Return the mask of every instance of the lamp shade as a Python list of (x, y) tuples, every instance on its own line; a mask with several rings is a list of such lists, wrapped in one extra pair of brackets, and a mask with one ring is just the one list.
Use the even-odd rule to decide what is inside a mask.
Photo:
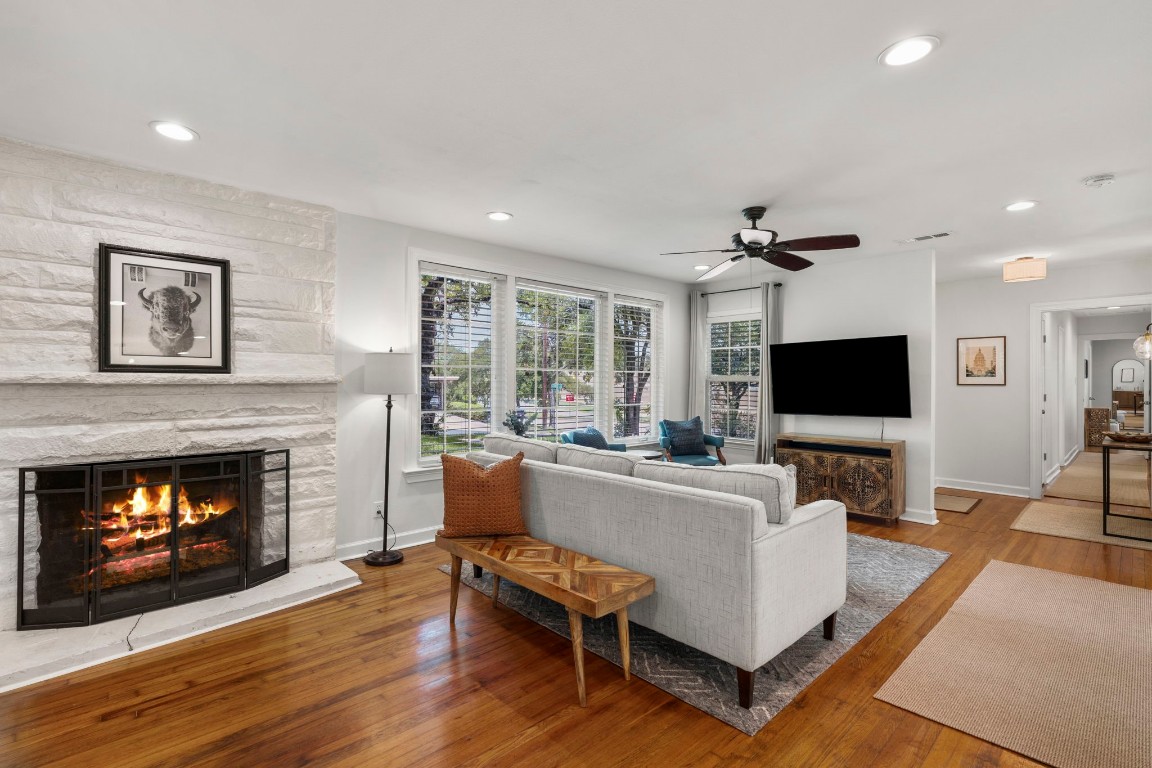
[(369, 353), (365, 354), (364, 375), (364, 393), (371, 394), (405, 395), (417, 393), (416, 353), (404, 353), (388, 352), (386, 353)]
[(1019, 282), (1046, 279), (1046, 258), (1022, 257), (1003, 265), (1003, 282)]

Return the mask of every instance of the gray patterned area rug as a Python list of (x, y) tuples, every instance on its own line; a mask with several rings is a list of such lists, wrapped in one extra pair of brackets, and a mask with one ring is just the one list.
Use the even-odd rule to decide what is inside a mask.
[[(736, 667), (644, 627), (630, 623), (633, 674), (747, 734), (753, 735), (929, 578), (950, 555), (946, 552), (849, 533), (847, 551), (847, 601), (838, 614), (835, 641), (824, 641), (820, 624), (762, 668), (756, 671), (753, 706), (745, 710), (737, 704)], [(501, 589), (501, 603), (565, 638), (570, 638), (566, 609), (503, 578)], [(584, 648), (620, 667), (621, 663), (614, 614), (596, 620), (584, 618)], [(490, 597), (492, 588), (492, 575), (486, 571), (479, 581), (473, 578), (471, 567), (463, 567), (462, 582)], [(447, 565), (439, 569), (447, 574)]]

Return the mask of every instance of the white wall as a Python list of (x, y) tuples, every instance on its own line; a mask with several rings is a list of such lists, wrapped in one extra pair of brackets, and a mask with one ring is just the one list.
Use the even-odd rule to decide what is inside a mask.
[(1133, 331), (1130, 338), (1092, 341), (1092, 392), (1095, 407), (1111, 407), (1113, 389), (1143, 390), (1143, 371), (1141, 367), (1139, 386), (1135, 383), (1113, 386), (1114, 365), (1122, 360), (1135, 360), (1132, 343), (1140, 331)]
[[(781, 341), (787, 342), (904, 334), (909, 336), (912, 419), (885, 419), (883, 437), (907, 441), (907, 519), (934, 523), (932, 411), (935, 280), (933, 251), (921, 251), (828, 265), (820, 264), (799, 273), (775, 273), (776, 280), (785, 286), (781, 289), (782, 318)], [(801, 416), (781, 416), (781, 431), (872, 438), (881, 437), (880, 418)], [(758, 292), (730, 294), (729, 304), (744, 301), (758, 309)], [(741, 287), (739, 281), (728, 281), (709, 290)]]
[[(1152, 294), (1152, 257), (1079, 269), (1062, 268), (1051, 262), (1047, 280), (1005, 285), (999, 277), (942, 283), (937, 286), (937, 336), (936, 453), (937, 485), (1021, 496), (1029, 495), (1030, 412), (1029, 311), (1033, 304), (1100, 298), (1100, 306), (1107, 306), (1109, 297)], [(955, 344), (958, 337), (1007, 336), (1005, 387), (960, 386), (956, 384)], [(1087, 332), (1082, 322), (1076, 331), (1082, 336)]]
[[(372, 516), (372, 502), (383, 499), (385, 409), (382, 397), (363, 395), (362, 367), (364, 353), (385, 350), (409, 351), (415, 322), (414, 295), (409, 295), (408, 252), (416, 248), (458, 258), (470, 264), (484, 263), (497, 272), (502, 264), (512, 271), (528, 272), (559, 282), (605, 286), (626, 291), (663, 294), (667, 305), (665, 410), (669, 417), (681, 417), (686, 409), (688, 310), (688, 288), (682, 284), (492, 245), (352, 215), (339, 214), (340, 242), (337, 264), (336, 368), (343, 378), (338, 397), (338, 557), (351, 558), (380, 547), (383, 525)], [(409, 452), (415, 433), (416, 396), (398, 398), (394, 403), (391, 460), (390, 523), (399, 534), (400, 547), (429, 541), (442, 522), (442, 499), (439, 473), (415, 472)]]

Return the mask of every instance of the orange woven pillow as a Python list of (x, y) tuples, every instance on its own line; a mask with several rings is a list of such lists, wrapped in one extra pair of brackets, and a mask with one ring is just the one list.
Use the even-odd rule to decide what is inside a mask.
[(444, 505), (444, 527), (438, 534), (447, 538), (518, 534), (524, 535), (528, 533), (521, 514), (521, 492), (520, 465), (524, 457), (522, 452), (487, 468), (463, 458), (442, 454)]

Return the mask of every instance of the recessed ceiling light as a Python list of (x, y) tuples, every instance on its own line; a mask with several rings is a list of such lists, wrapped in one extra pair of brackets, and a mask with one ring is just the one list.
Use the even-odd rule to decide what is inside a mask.
[(940, 45), (940, 38), (927, 35), (910, 38), (900, 41), (886, 48), (879, 56), (879, 62), (890, 66), (901, 66), (919, 61), (928, 55)]
[(191, 141), (198, 138), (198, 134), (191, 129), (176, 123), (165, 121), (155, 121), (149, 124), (157, 133), (168, 138), (179, 141)]
[(700, 271), (708, 271), (712, 266), (704, 264), (702, 265), (695, 265), (693, 270)]
[(1105, 308), (1109, 310), (1114, 310), (1121, 309), (1121, 307), (1117, 306), (1110, 306), (1108, 307)]
[(1031, 209), (1037, 205), (1037, 201), (1025, 200), (1011, 203), (1005, 206), (1004, 210), (1011, 212), (1017, 212)]
[(511, 213), (500, 211), (494, 211), (486, 214), (489, 219), (495, 221), (506, 221), (512, 219), (513, 215)]

